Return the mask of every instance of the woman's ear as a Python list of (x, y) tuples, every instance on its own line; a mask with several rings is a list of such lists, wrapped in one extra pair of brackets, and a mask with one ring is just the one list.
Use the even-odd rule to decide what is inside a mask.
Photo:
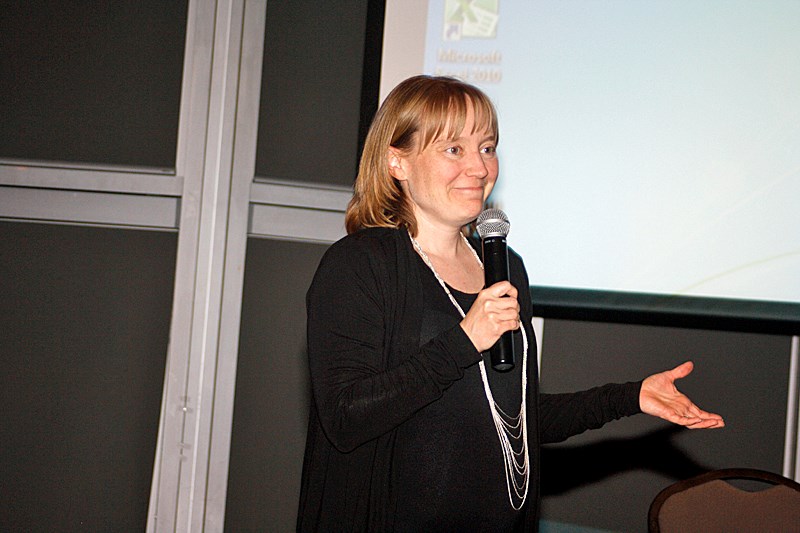
[(406, 179), (403, 169), (403, 160), (402, 156), (398, 150), (392, 147), (388, 148), (386, 157), (389, 174), (394, 178), (400, 181), (405, 181)]

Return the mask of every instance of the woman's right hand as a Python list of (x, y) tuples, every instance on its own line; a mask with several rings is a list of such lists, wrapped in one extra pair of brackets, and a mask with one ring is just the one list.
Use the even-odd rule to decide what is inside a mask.
[(504, 332), (518, 329), (520, 325), (518, 294), (517, 290), (509, 281), (501, 281), (479, 292), (476, 300), (460, 324), (462, 328), (470, 339), (477, 350), (483, 352), (491, 348)]

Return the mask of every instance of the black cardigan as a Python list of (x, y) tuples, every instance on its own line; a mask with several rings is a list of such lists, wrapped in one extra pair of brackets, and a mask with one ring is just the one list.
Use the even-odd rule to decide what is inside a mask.
[[(308, 329), (308, 351), (313, 399), (311, 405), (297, 525), (297, 531), (391, 531), (393, 521), (388, 497), (395, 429), (417, 411), (440, 398), (444, 390), (463, 377), (464, 369), (481, 360), (481, 355), (458, 324), (420, 347), (422, 292), (418, 260), (405, 230), (375, 228), (360, 231), (333, 244), (323, 257), (307, 295)], [(538, 525), (539, 483), (539, 448), (542, 443), (557, 442), (615, 419), (640, 412), (638, 402), (640, 383), (613, 384), (573, 394), (539, 394), (534, 336), (530, 323), (532, 308), (526, 271), (518, 255), (510, 256), (511, 282), (518, 288), (522, 321), (531, 340), (527, 401), (531, 477), (526, 512), (526, 531), (535, 531)]]

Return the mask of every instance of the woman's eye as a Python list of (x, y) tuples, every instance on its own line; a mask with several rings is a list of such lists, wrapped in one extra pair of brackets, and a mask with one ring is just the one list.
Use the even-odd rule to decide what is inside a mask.
[(481, 149), (481, 152), (485, 154), (495, 154), (496, 152), (496, 148), (497, 147), (489, 145), (491, 146), (486, 146)]
[(445, 151), (450, 154), (454, 155), (458, 155), (462, 152), (461, 148), (457, 146), (452, 146), (454, 147), (448, 147)]

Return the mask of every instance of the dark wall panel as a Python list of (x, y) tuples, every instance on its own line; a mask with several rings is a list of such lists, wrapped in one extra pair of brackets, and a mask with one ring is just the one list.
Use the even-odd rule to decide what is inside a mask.
[(162, 393), (170, 320), (176, 244), (176, 234), (94, 228), (0, 222), (0, 405), (4, 406), (0, 434), (0, 531), (143, 531), (145, 527)]
[(87, 1), (81, 2), (55, 2), (44, 0), (3, 1), (0, 11), (0, 115), (0, 157), (167, 168), (174, 169), (188, 1), (151, 0), (128, 2)]
[(259, 177), (305, 182), (350, 186), (355, 178), (357, 166), (365, 38), (368, 9), (368, 1), (337, 0), (323, 3), (312, 0), (271, 0), (267, 6), (265, 44), (257, 150), (256, 173)]
[(250, 238), (248, 242), (233, 424), (225, 526), (226, 531), (294, 531), (310, 398), (305, 337), (306, 314), (305, 295), (317, 266), (327, 246)]
[(790, 347), (790, 338), (786, 337), (689, 329), (553, 320), (545, 320), (542, 371), (542, 391), (547, 392), (575, 391), (610, 382), (634, 381), (656, 372), (670, 368), (690, 359), (695, 362), (695, 371), (677, 386), (703, 408), (723, 414), (727, 427), (716, 430), (686, 430), (648, 416), (640, 415), (612, 423), (599, 430), (586, 433), (545, 449), (542, 455), (543, 519), (615, 531), (645, 531), (648, 506), (659, 491), (670, 483), (714, 468), (733, 467), (753, 467), (780, 473), (782, 468)]

